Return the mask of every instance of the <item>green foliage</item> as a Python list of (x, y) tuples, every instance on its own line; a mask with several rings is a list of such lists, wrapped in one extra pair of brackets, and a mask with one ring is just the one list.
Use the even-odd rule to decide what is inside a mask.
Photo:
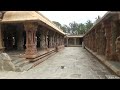
[(86, 32), (90, 30), (89, 29), (93, 26), (93, 24), (89, 19), (86, 24)]
[(73, 35), (77, 35), (84, 34), (88, 31), (90, 30), (90, 29), (93, 25), (93, 24), (89, 19), (85, 24), (81, 23), (76, 23), (75, 21), (71, 23), (69, 23), (69, 26), (65, 25), (62, 26), (59, 22), (53, 21), (53, 23), (57, 25), (59, 27), (66, 33)]

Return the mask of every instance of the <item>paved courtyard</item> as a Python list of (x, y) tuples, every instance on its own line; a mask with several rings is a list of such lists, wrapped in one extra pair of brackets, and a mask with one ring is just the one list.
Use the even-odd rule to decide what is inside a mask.
[(0, 78), (3, 79), (110, 79), (119, 78), (114, 74), (112, 73), (103, 65), (95, 58), (88, 52), (84, 49), (81, 47), (64, 47), (66, 48), (62, 50), (56, 54), (40, 64), (32, 69), (28, 71), (20, 72), (11, 72), (13, 71), (7, 72), (0, 72)]

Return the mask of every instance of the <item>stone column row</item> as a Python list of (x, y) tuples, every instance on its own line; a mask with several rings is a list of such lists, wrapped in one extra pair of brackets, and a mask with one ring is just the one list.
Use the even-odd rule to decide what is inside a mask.
[[(37, 57), (37, 46), (36, 48), (37, 43), (36, 36), (36, 32), (38, 28), (38, 25), (36, 23), (28, 22), (29, 23), (24, 23), (24, 27), (26, 32), (26, 50), (25, 54), (26, 58), (31, 59)], [(40, 36), (41, 40), (40, 45), (41, 43), (41, 48), (44, 49), (48, 50), (48, 48), (54, 48), (58, 49), (58, 46), (64, 45), (64, 37), (61, 35), (55, 32), (51, 31), (47, 29), (45, 31), (45, 28), (41, 28), (44, 30), (41, 30), (41, 35)]]
[(119, 38), (120, 36), (120, 29), (119, 22), (118, 20), (110, 19), (111, 20), (107, 20), (102, 22), (98, 25), (92, 30), (84, 36), (84, 45), (88, 48), (94, 52), (98, 53), (96, 54), (107, 56), (105, 57), (109, 60), (120, 60), (120, 42), (119, 44), (120, 40)]

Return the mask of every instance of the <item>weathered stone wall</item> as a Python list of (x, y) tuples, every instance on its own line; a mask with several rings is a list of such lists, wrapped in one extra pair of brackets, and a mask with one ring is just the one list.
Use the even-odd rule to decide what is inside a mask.
[(108, 60), (120, 61), (120, 32), (119, 28), (120, 30), (119, 14), (113, 14), (112, 16), (104, 20), (103, 20), (93, 27), (84, 37), (84, 43), (85, 47), (86, 47), (100, 55), (104, 55), (107, 59)]

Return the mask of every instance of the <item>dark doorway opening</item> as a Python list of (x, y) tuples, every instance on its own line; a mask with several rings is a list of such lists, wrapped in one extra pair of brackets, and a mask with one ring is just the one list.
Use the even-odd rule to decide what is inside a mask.
[(83, 39), (84, 38), (80, 38), (79, 41), (79, 45), (82, 45)]
[(14, 25), (5, 25), (3, 32), (3, 38), (5, 49), (6, 50), (16, 50), (17, 48), (17, 27)]

